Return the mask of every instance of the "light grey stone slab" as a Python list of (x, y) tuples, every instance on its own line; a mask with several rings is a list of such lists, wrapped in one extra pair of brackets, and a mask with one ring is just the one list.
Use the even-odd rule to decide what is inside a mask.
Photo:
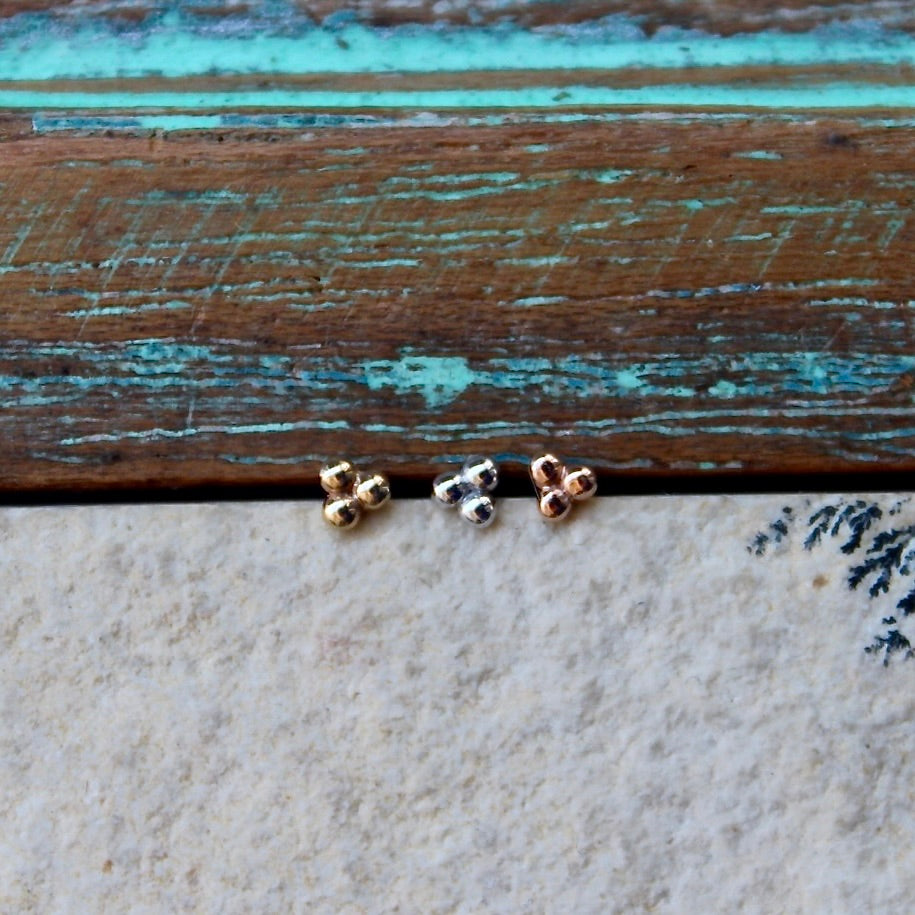
[[(541, 523), (531, 501), (502, 502), (497, 525), (480, 532), (426, 503), (396, 503), (347, 535), (324, 528), (315, 504), (274, 503), (5, 509), (0, 522), (0, 912), (317, 912), (322, 913), (905, 912), (915, 892), (914, 665), (903, 650), (866, 652), (880, 633), (906, 633), (906, 619), (884, 624), (913, 583), (904, 568), (891, 570), (886, 593), (848, 586), (849, 569), (883, 552), (867, 552), (878, 534), (907, 553), (915, 504), (887, 495), (855, 499), (822, 497), (606, 498), (582, 507), (564, 527)], [(804, 550), (811, 516), (823, 506), (837, 506), (819, 546)], [(847, 555), (840, 548), (872, 507), (871, 526)]]

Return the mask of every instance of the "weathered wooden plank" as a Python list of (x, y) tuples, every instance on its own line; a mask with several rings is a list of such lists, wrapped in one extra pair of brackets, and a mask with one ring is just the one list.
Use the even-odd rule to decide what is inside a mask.
[[(105, 1), (96, 3), (57, 3), (42, 11), (23, 12), (18, 3), (4, 5), (9, 15), (0, 19), (0, 81), (166, 77), (183, 78), (215, 74), (271, 77), (278, 74), (416, 73), (529, 70), (546, 71), (761, 66), (781, 67), (835, 65), (911, 67), (915, 59), (914, 14), (910, 3), (830, 4), (800, 8), (744, 3), (670, 3), (639, 6), (605, 3), (522, 3), (481, 9), (480, 23), (474, 29), (448, 22), (449, 10), (460, 11), (461, 5), (371, 3), (340, 9), (338, 4), (311, 10), (290, 0), (242, 5), (210, 4), (172, 0), (141, 4)], [(462, 10), (474, 19), (473, 6)], [(430, 15), (445, 17), (432, 23)]]
[(21, 117), (8, 120), (0, 147), (0, 272), (5, 306), (0, 314), (0, 480), (4, 489), (309, 481), (321, 456), (343, 452), (406, 475), (429, 476), (442, 462), (476, 450), (517, 458), (548, 445), (621, 473), (911, 470), (915, 436), (912, 257), (915, 127), (905, 116), (579, 111), (551, 120), (539, 112), (359, 113), (301, 126), (149, 132), (127, 123), (109, 135), (35, 134)]
[[(475, 93), (535, 89), (562, 91), (577, 88), (626, 90), (663, 88), (673, 91), (664, 97), (664, 105), (674, 104), (677, 87), (696, 87), (697, 93), (737, 87), (756, 92), (797, 86), (806, 90), (842, 87), (851, 94), (841, 107), (868, 107), (858, 101), (859, 94), (880, 87), (911, 87), (915, 82), (915, 66), (856, 63), (821, 63), (816, 65), (776, 67), (770, 65), (658, 68), (527, 69), (373, 73), (333, 73), (329, 72), (195, 75), (180, 78), (150, 76), (127, 80), (120, 78), (0, 80), (0, 96), (4, 108), (44, 109), (44, 98), (59, 97), (62, 101), (54, 106), (74, 110), (89, 101), (88, 107), (119, 108), (144, 107), (137, 98), (169, 96), (180, 98), (185, 109), (244, 108), (242, 101), (255, 92), (261, 93), (262, 109), (278, 108), (277, 99), (299, 92), (306, 99), (333, 94), (342, 100), (360, 94), (360, 107), (399, 107), (388, 100), (410, 93), (464, 91), (462, 107), (469, 107)], [(553, 99), (550, 107), (557, 108), (559, 100), (574, 108), (574, 99)], [(117, 97), (118, 104), (103, 103)], [(711, 108), (706, 98), (703, 109)]]
[(377, 28), (413, 24), (442, 24), (477, 27), (510, 23), (525, 28), (582, 25), (610, 18), (638, 24), (649, 36), (661, 29), (701, 30), (722, 35), (778, 28), (790, 32), (806, 31), (836, 22), (863, 21), (898, 29), (915, 30), (915, 13), (909, 0), (895, 0), (812, 3), (807, 0), (781, 0), (777, 3), (745, 0), (567, 0), (378, 0), (291, 0), (285, 3), (256, 1), (227, 4), (219, 0), (128, 0), (8, 0), (0, 5), (0, 17), (40, 12), (64, 22), (94, 16), (133, 26), (175, 9), (209, 22), (254, 20), (261, 25), (294, 21), (331, 25), (354, 21)]
[(0, 9), (0, 467), (4, 491), (311, 480), (316, 460), (340, 451), (411, 476), (430, 476), (438, 463), (477, 449), (513, 458), (548, 445), (628, 475), (912, 468), (911, 277), (915, 42), (910, 4), (692, 3), (395, 2), (218, 4), (202, 0), (62, 3), (25, 0)]

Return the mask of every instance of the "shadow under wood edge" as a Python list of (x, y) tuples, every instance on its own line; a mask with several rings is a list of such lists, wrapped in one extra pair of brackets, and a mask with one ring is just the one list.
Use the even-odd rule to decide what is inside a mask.
[[(715, 495), (767, 494), (915, 492), (915, 474), (901, 470), (858, 472), (764, 473), (624, 474), (600, 473), (598, 498), (612, 498), (616, 496)], [(324, 495), (317, 483), (292, 484), (285, 482), (256, 484), (221, 482), (217, 483), (160, 486), (114, 485), (29, 489), (0, 487), (0, 507), (111, 504), (143, 504), (289, 500), (318, 502)], [(399, 500), (421, 500), (431, 497), (432, 475), (410, 476), (391, 473), (392, 498)], [(501, 498), (533, 497), (533, 487), (524, 471), (503, 471), (496, 494)]]

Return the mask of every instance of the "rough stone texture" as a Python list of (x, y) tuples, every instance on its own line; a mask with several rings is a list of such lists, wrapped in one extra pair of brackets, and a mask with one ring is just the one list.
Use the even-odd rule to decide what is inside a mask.
[[(578, 508), (570, 524), (551, 528), (538, 520), (533, 500), (502, 504), (498, 523), (482, 533), (426, 503), (396, 503), (350, 535), (324, 529), (316, 505), (288, 503), (7, 509), (0, 512), (0, 910), (7, 912), (316, 912), (320, 913), (900, 912), (915, 892), (913, 662), (864, 653), (882, 611), (863, 589), (847, 589), (848, 559), (830, 542), (808, 553), (792, 535), (758, 558), (746, 546), (791, 500), (770, 497), (603, 500)], [(893, 518), (913, 522), (915, 508), (906, 502)]]

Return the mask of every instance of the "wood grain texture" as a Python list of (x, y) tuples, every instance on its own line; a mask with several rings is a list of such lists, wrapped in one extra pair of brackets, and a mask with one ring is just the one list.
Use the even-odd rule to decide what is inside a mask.
[[(285, 4), (260, 0), (228, 4), (220, 0), (187, 0), (179, 5), (186, 14), (212, 20), (258, 19), (266, 23), (284, 17), (287, 8), (317, 24), (353, 21), (380, 28), (410, 24), (443, 24), (478, 27), (509, 22), (527, 28), (584, 24), (612, 17), (625, 17), (638, 23), (650, 36), (661, 29), (701, 30), (722, 35), (776, 28), (795, 33), (838, 22), (863, 19), (892, 28), (915, 30), (915, 11), (908, 0), (892, 0), (812, 3), (807, 0), (594, 0), (396, 0), (297, 0)], [(9, 17), (26, 12), (41, 12), (62, 20), (99, 15), (127, 24), (136, 24), (176, 7), (173, 0), (10, 0), (0, 4), (0, 17)]]
[[(915, 84), (915, 65), (827, 64), (778, 68), (765, 66), (679, 67), (675, 69), (645, 69), (633, 68), (570, 70), (517, 69), (504, 71), (476, 70), (461, 72), (365, 73), (324, 73), (220, 75), (207, 74), (183, 77), (180, 81), (166, 77), (145, 77), (140, 81), (111, 78), (0, 81), (0, 98), (7, 103), (1, 107), (42, 111), (57, 108), (72, 112), (87, 100), (121, 97), (121, 107), (148, 107), (137, 101), (147, 96), (178, 95), (185, 104), (168, 106), (213, 111), (213, 97), (223, 100), (220, 105), (238, 114), (239, 100), (254, 92), (261, 93), (265, 109), (277, 108), (276, 98), (282, 93), (302, 93), (305, 98), (315, 98), (317, 93), (336, 94), (339, 98), (359, 94), (363, 101), (361, 107), (397, 107), (383, 104), (390, 98), (409, 93), (463, 91), (470, 100), (475, 93), (540, 89), (555, 90), (555, 96), (575, 88), (618, 90), (674, 90), (678, 87), (701, 87), (706, 90), (741, 88), (757, 94), (769, 89), (828, 89), (838, 85), (851, 93), (842, 107), (855, 107), (857, 93), (871, 91), (878, 86), (908, 88)], [(49, 105), (40, 100), (14, 105), (17, 95), (61, 96), (61, 104)], [(574, 98), (570, 105), (551, 104), (550, 108), (575, 107)], [(672, 96), (666, 97), (667, 107), (674, 103)], [(857, 107), (869, 107), (866, 100)], [(568, 97), (556, 100), (570, 102)]]
[[(609, 3), (497, 3), (472, 27), (449, 21), (448, 11), (470, 9), (460, 4), (371, 4), (310, 10), (290, 0), (244, 5), (167, 0), (146, 4), (112, 1), (62, 4), (26, 12), (17, 4), (7, 5), (8, 16), (0, 19), (0, 82), (45, 80), (187, 78), (215, 75), (271, 78), (307, 74), (463, 74), (486, 71), (536, 70), (543, 74), (574, 70), (642, 70), (760, 66), (781, 68), (847, 65), (911, 68), (915, 58), (912, 5), (891, 3), (783, 7), (783, 17), (760, 9), (760, 4), (667, 3), (633, 9)], [(430, 21), (430, 9), (443, 20)], [(124, 86), (123, 106), (131, 90)]]
[(255, 2), (228, 5), (204, 0), (17, 2), (0, 5), (0, 484), (3, 493), (314, 482), (318, 461), (340, 453), (417, 480), (475, 450), (518, 461), (545, 446), (627, 477), (913, 469), (915, 349), (912, 345), (915, 162), (915, 20), (909, 3), (589, 2)]
[(0, 273), (6, 306), (0, 315), (0, 464), (6, 489), (312, 480), (320, 458), (342, 452), (417, 477), (474, 450), (518, 459), (548, 445), (607, 470), (633, 474), (910, 469), (915, 462), (913, 221), (915, 125), (871, 117), (582, 111), (570, 122), (551, 122), (538, 112), (480, 116), (453, 112), (439, 122), (417, 113), (355, 115), (306, 130), (241, 128), (152, 134), (128, 127), (103, 135), (31, 134), (24, 119), (10, 118), (0, 148)]

